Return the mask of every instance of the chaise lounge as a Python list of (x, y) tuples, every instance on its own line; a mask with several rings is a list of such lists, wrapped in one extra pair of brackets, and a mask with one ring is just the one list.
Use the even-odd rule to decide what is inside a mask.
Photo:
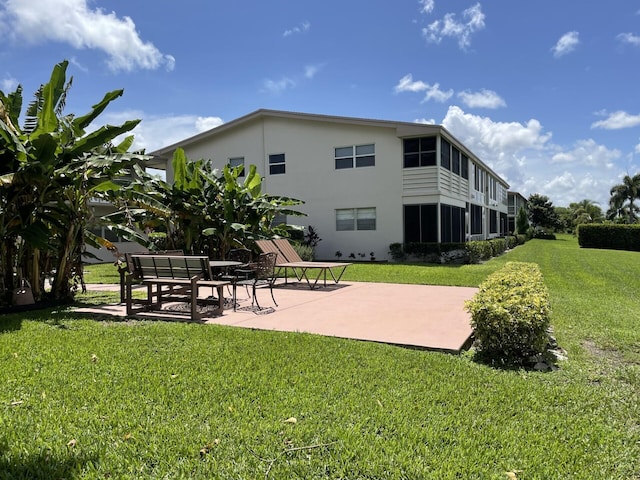
[(327, 262), (303, 261), (291, 245), (287, 239), (282, 239), (262, 240), (255, 241), (257, 246), (263, 253), (278, 253), (278, 260), (276, 266), (284, 269), (285, 275), (285, 284), (288, 280), (288, 271), (290, 268), (298, 281), (305, 280), (310, 289), (314, 289), (318, 287), (318, 283), (321, 278), (323, 279), (323, 285), (327, 287), (327, 272), (335, 284), (339, 283), (346, 269), (352, 263), (336, 262)]

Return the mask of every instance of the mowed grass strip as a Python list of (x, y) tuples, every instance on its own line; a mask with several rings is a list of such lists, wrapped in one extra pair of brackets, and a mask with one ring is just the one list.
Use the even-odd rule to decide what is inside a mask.
[[(475, 362), (471, 354), (458, 356), (303, 334), (255, 331), (210, 325), (143, 321), (113, 322), (84, 319), (62, 310), (7, 316), (0, 320), (0, 478), (412, 478), (508, 478), (507, 472), (522, 478), (628, 479), (640, 476), (640, 415), (638, 361), (638, 301), (628, 293), (638, 288), (638, 254), (579, 249), (573, 238), (554, 241), (534, 241), (484, 265), (463, 267), (399, 266), (407, 283), (425, 283), (428, 276), (467, 286), (508, 260), (539, 262), (552, 296), (553, 321), (560, 344), (569, 351), (569, 359), (554, 373), (497, 369)], [(382, 272), (376, 281), (389, 281), (393, 265), (357, 265), (347, 271), (353, 276), (361, 267), (374, 282), (377, 267)], [(411, 282), (406, 271), (419, 271)]]

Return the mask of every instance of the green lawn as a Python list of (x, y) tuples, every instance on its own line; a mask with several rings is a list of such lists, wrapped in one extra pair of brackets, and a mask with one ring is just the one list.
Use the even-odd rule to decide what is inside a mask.
[[(471, 354), (458, 356), (303, 334), (254, 331), (220, 326), (148, 321), (117, 322), (89, 320), (61, 310), (9, 316), (0, 319), (0, 479), (66, 478), (339, 479), (508, 479), (507, 471), (519, 479), (640, 479), (640, 301), (639, 253), (579, 249), (574, 238), (563, 237), (556, 241), (533, 241), (483, 265), (457, 267), (353, 264), (344, 275), (351, 280), (461, 285), (475, 285), (508, 260), (538, 262), (550, 290), (557, 338), (570, 355), (559, 371), (551, 373), (497, 369), (475, 362)], [(109, 296), (91, 294), (78, 299), (86, 302), (105, 301)]]

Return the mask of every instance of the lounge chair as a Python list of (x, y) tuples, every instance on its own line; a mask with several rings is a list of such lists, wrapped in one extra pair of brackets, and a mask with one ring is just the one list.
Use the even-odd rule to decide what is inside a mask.
[[(327, 282), (327, 271), (334, 283), (338, 284), (345, 270), (352, 263), (336, 262), (325, 262), (303, 261), (291, 245), (287, 239), (275, 239), (271, 240), (261, 240), (256, 242), (257, 247), (264, 252), (278, 253), (278, 259), (277, 266), (284, 269), (285, 273), (285, 284), (288, 280), (288, 269), (292, 270), (298, 281), (305, 280), (311, 289), (317, 288), (319, 280), (323, 278), (323, 284), (326, 288)], [(317, 274), (310, 274), (315, 271)]]

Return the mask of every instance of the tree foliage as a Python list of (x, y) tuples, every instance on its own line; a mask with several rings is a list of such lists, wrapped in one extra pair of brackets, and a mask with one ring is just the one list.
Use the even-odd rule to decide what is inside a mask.
[(92, 198), (105, 198), (119, 187), (115, 179), (128, 173), (131, 166), (143, 156), (126, 153), (134, 138), (128, 137), (117, 146), (112, 143), (115, 138), (133, 129), (139, 121), (129, 121), (119, 126), (106, 125), (90, 132), (85, 130), (111, 102), (123, 94), (122, 89), (110, 92), (85, 115), (63, 114), (72, 79), (66, 80), (67, 60), (55, 65), (48, 82), (39, 88), (24, 113), (24, 125), (20, 128), (19, 121), (22, 110), (22, 87), (18, 86), (14, 92), (7, 94), (0, 92), (0, 268), (2, 272), (6, 302), (18, 280), (25, 279), (31, 284), (36, 300), (43, 296), (45, 276), (53, 275), (51, 295), (55, 300), (70, 301), (78, 281), (82, 284), (82, 256), (85, 244), (112, 247), (107, 240), (90, 233), (89, 228), (94, 221), (88, 202)]
[(638, 213), (640, 213), (640, 208), (634, 202), (640, 199), (640, 173), (631, 176), (625, 175), (621, 184), (615, 185), (611, 188), (610, 193), (609, 209), (607, 212), (607, 218), (614, 221), (631, 224), (638, 222)]
[(518, 212), (516, 220), (516, 233), (522, 235), (526, 235), (529, 230), (530, 226), (526, 210), (522, 205)]
[(528, 199), (528, 206), (529, 220), (534, 228), (553, 229), (557, 227), (559, 223), (559, 219), (552, 203), (547, 196), (539, 194), (531, 194)]

